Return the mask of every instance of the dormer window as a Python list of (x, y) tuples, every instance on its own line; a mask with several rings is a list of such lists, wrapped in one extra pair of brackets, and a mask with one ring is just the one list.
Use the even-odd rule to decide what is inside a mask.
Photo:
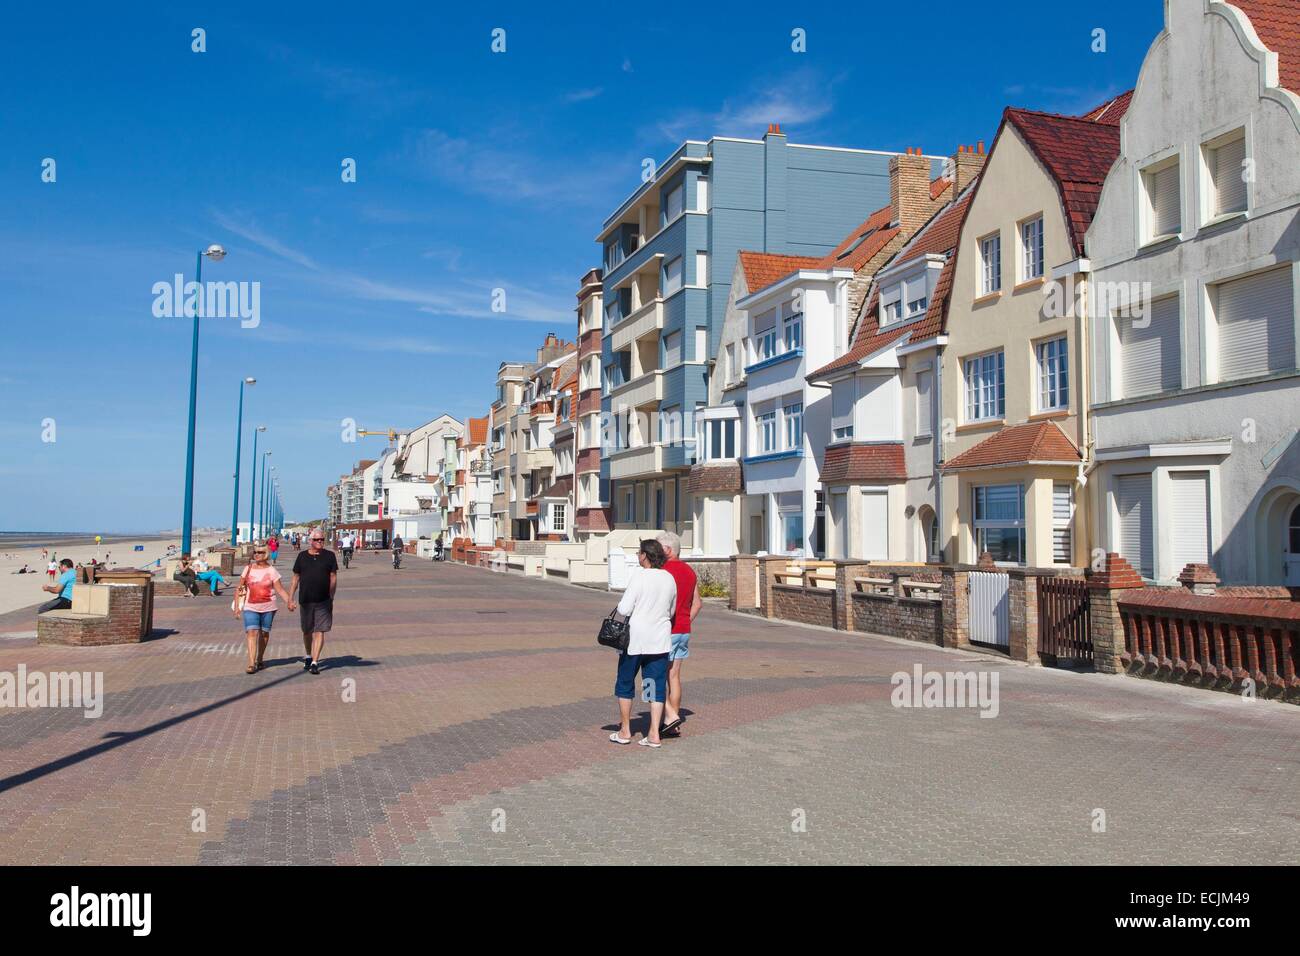
[(900, 301), (896, 300), (885, 304), (883, 325), (898, 321), (901, 317)]

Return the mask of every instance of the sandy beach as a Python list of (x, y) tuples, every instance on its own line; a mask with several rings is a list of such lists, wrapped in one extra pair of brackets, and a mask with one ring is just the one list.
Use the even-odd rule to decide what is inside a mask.
[[(169, 546), (179, 552), (180, 534), (174, 537), (132, 538), (114, 538), (97, 545), (91, 540), (73, 539), (76, 543), (61, 542), (49, 545), (49, 553), (57, 559), (70, 558), (77, 564), (87, 563), (94, 556), (111, 567), (123, 568), (150, 567), (158, 560), (167, 558)], [(51, 583), (46, 571), (50, 556), (42, 557), (42, 546), (0, 547), (0, 613), (37, 605), (51, 598), (50, 594), (41, 590), (42, 586)], [(223, 543), (223, 537), (215, 534), (195, 535), (194, 542), (195, 551)], [(36, 574), (15, 574), (24, 564), (35, 570)], [(143, 547), (142, 551), (134, 550), (137, 545)]]

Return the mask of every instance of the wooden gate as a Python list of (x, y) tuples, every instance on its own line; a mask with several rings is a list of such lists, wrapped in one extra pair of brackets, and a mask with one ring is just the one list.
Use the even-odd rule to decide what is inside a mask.
[(1087, 585), (1083, 578), (1059, 577), (1039, 578), (1038, 585), (1039, 623), (1039, 654), (1057, 659), (1072, 659), (1093, 663), (1093, 646), (1090, 628), (1090, 609)]
[(1010, 616), (1009, 611), (1009, 575), (1000, 571), (972, 571), (968, 573), (969, 583), (969, 641), (1009, 649)]

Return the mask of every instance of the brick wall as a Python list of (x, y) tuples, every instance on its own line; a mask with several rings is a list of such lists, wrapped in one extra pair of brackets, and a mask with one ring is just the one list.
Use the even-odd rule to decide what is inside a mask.
[(108, 586), (109, 606), (107, 615), (74, 614), (70, 611), (58, 611), (37, 615), (37, 643), (83, 646), (99, 646), (139, 642), (150, 633), (152, 624), (151, 617), (144, 612), (151, 606), (150, 585), (119, 584)]
[(942, 603), (936, 600), (864, 593), (853, 593), (851, 597), (853, 604), (853, 622), (855, 631), (892, 636), (934, 645), (942, 645)]
[(834, 628), (834, 601), (836, 592), (826, 588), (806, 588), (794, 585), (774, 584), (771, 590), (775, 617), (800, 623)]

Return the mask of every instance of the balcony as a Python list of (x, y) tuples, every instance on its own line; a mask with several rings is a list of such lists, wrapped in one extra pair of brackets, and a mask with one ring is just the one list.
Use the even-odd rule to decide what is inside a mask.
[(614, 452), (607, 456), (610, 467), (609, 475), (613, 479), (625, 479), (655, 474), (663, 471), (663, 445), (652, 444)]
[(656, 298), (631, 313), (624, 319), (614, 326), (611, 335), (611, 349), (616, 352), (626, 350), (637, 340), (650, 333), (663, 328), (664, 322), (663, 298)]
[(599, 447), (580, 449), (577, 454), (576, 471), (580, 474), (599, 472), (600, 468), (601, 452)]
[(616, 411), (621, 407), (639, 408), (659, 403), (663, 397), (663, 370), (657, 370), (645, 374), (611, 390), (609, 396), (612, 409)]
[(554, 451), (550, 448), (536, 448), (527, 451), (523, 451), (511, 456), (510, 465), (510, 471), (515, 474), (546, 468), (551, 468), (554, 464)]
[(581, 357), (592, 352), (599, 353), (601, 349), (601, 338), (602, 330), (599, 328), (592, 328), (581, 334), (578, 341), (578, 353)]

